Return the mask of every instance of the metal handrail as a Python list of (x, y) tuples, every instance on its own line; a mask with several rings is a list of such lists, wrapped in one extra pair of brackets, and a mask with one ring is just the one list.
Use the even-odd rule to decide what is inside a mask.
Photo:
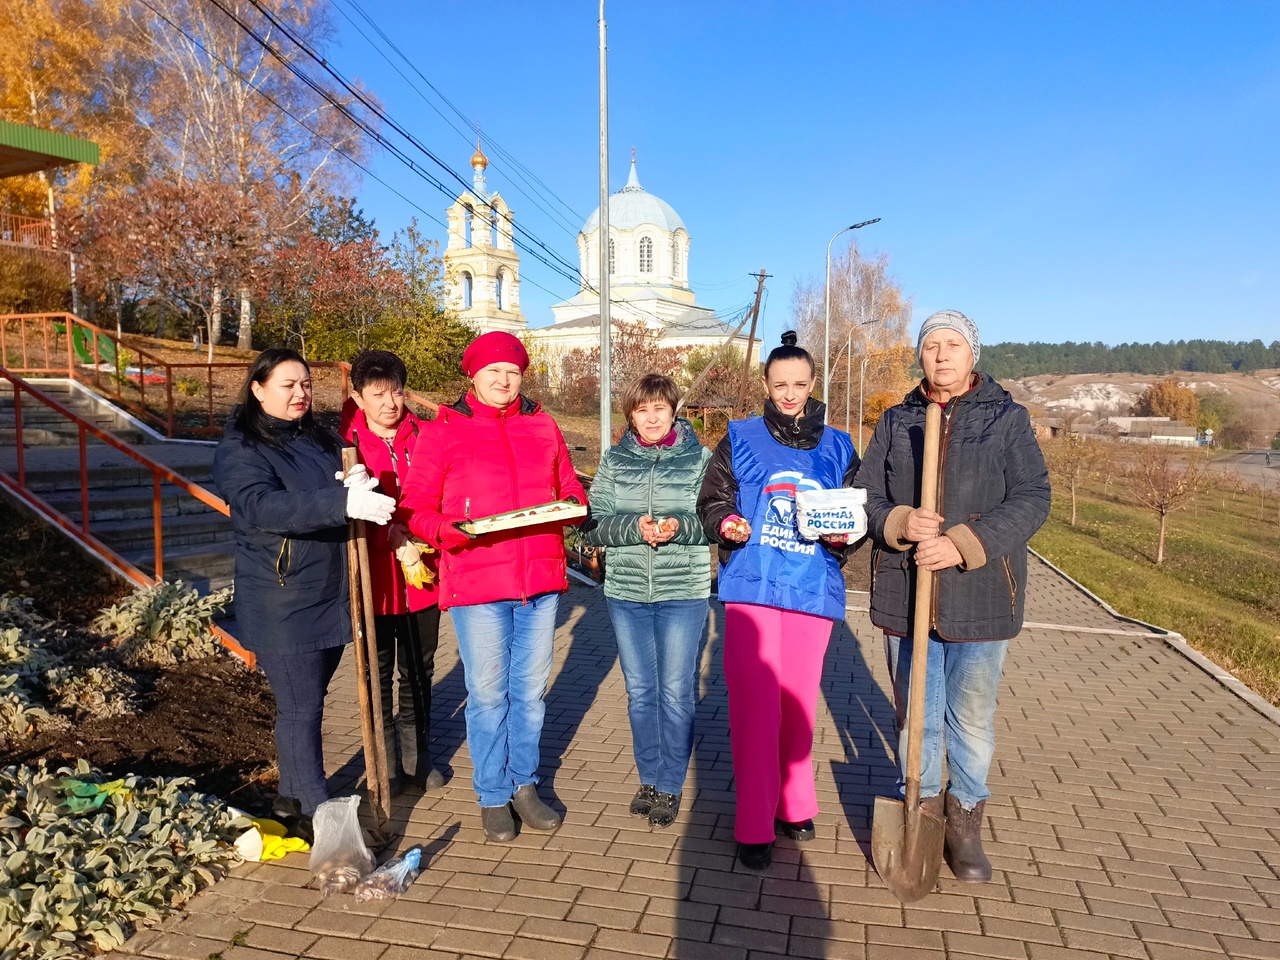
[(46, 250), (54, 250), (52, 222), (46, 219), (28, 217), (7, 213), (0, 213), (0, 243)]
[[(208, 404), (205, 426), (190, 428), (183, 432), (210, 435), (220, 434), (223, 430), (214, 412), (213, 373), (215, 369), (248, 371), (248, 361), (169, 362), (143, 348), (126, 342), (112, 331), (101, 328), (70, 313), (0, 314), (0, 365), (26, 376), (65, 376), (98, 392), (172, 438), (178, 431), (174, 389), (181, 371), (203, 371), (204, 392)], [(104, 375), (99, 347), (102, 341), (110, 342), (117, 359), (125, 349), (136, 357), (140, 372), (137, 383), (138, 403), (123, 394), (123, 384), (130, 381), (117, 361), (112, 372)], [(157, 413), (147, 405), (147, 372), (163, 370), (163, 413)], [(77, 327), (85, 331), (92, 346), (93, 363), (87, 373), (77, 362), (72, 338)], [(343, 361), (307, 361), (312, 369), (335, 369), (341, 372), (343, 396), (348, 393), (351, 364)], [(406, 389), (406, 398), (433, 412), (438, 411), (439, 404)], [(59, 337), (65, 338), (66, 365), (52, 366), (49, 361), (55, 352), (60, 350)], [(36, 345), (43, 348), (44, 366), (33, 363), (33, 349)], [(17, 322), (16, 343), (10, 344), (9, 325)], [(11, 346), (18, 355), (19, 363), (10, 362), (9, 356)], [(39, 324), (38, 334), (29, 335), (29, 327)], [(65, 333), (59, 333), (54, 327), (62, 323)], [(201, 379), (197, 372), (192, 379)]]
[[(228, 505), (213, 493), (144, 455), (30, 385), (0, 365), (0, 378), (10, 383), (13, 393), (17, 478), (0, 469), (0, 483), (47, 519), (69, 534), (87, 549), (104, 560), (119, 572), (140, 585), (150, 586), (164, 579), (161, 482), (166, 482), (197, 499), (224, 516), (231, 517)], [(140, 464), (151, 472), (153, 488), (153, 516), (154, 576), (147, 574), (92, 534), (89, 499), (87, 441), (90, 435)], [(22, 397), (24, 393), (76, 426), (78, 434), (81, 521), (79, 527), (28, 487), (26, 480), (25, 446), (23, 436)], [(254, 657), (229, 634), (215, 626), (213, 630), (231, 651), (253, 667)]]

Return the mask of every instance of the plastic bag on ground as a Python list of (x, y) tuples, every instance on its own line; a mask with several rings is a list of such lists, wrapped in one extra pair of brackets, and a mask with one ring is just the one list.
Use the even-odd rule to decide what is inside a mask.
[(317, 880), (324, 898), (353, 889), (361, 880), (376, 868), (376, 860), (365, 843), (358, 815), (360, 799), (357, 795), (327, 800), (316, 809), (313, 819), (314, 841), (311, 848), (310, 869), (313, 879)]
[(415, 846), (402, 855), (392, 859), (359, 882), (354, 895), (356, 902), (379, 899), (394, 899), (404, 892), (413, 882), (420, 873), (422, 848)]

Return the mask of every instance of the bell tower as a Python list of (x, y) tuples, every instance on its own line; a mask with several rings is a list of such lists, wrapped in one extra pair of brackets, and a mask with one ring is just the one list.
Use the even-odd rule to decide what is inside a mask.
[(519, 305), (519, 256), (513, 240), (513, 213), (499, 193), (489, 193), (485, 176), (488, 162), (478, 139), (476, 151), (471, 159), (473, 188), (463, 192), (447, 210), (448, 242), (443, 255), (448, 304), (458, 318), (482, 333), (499, 330), (518, 334), (526, 329), (527, 324)]

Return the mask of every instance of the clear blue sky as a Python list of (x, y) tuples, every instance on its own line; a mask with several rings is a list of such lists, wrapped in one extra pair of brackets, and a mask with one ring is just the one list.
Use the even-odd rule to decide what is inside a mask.
[[(916, 323), (935, 309), (954, 306), (978, 321), (984, 341), (1280, 339), (1280, 2), (1196, 2), (811, 2), (608, 0), (612, 190), (623, 186), (633, 144), (642, 184), (677, 209), (691, 234), (690, 277), (702, 303), (727, 312), (748, 301), (760, 266), (771, 272), (765, 332), (771, 342), (786, 325), (794, 280), (822, 274), (826, 242), (841, 226), (878, 216), (884, 221), (858, 232), (863, 252), (889, 254), (891, 272), (914, 300)], [(597, 5), (593, 0), (471, 3), (361, 0), (363, 7), (440, 91), (584, 218), (597, 206)], [(334, 0), (332, 60), (345, 74), (359, 76), (397, 119), (469, 181), (472, 144), (445, 123), (349, 24), (346, 0)], [(488, 184), (504, 194), (524, 227), (576, 265), (574, 236), (516, 189), (513, 176), (495, 158)], [(522, 306), (533, 327), (550, 322), (550, 304), (575, 292), (574, 285), (524, 256)], [(441, 219), (449, 200), (382, 152), (373, 171)], [(388, 235), (416, 211), (367, 176), (358, 187), (360, 203)], [(443, 228), (424, 222), (427, 233), (443, 240)]]

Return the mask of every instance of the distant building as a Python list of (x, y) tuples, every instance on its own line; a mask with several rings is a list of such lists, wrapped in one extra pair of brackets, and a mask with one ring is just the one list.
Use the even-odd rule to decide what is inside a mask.
[[(553, 323), (530, 329), (519, 307), (519, 255), (514, 246), (512, 212), (498, 193), (489, 193), (484, 174), (489, 162), (478, 145), (471, 162), (474, 171), (473, 190), (465, 191), (448, 210), (448, 244), (444, 254), (447, 300), (458, 317), (483, 332), (498, 329), (516, 333), (551, 354), (563, 354), (575, 349), (591, 350), (599, 345), (599, 209), (592, 213), (577, 236), (581, 283), (578, 294), (552, 306)], [(641, 323), (659, 334), (660, 346), (675, 348), (719, 347), (733, 334), (733, 328), (719, 319), (713, 310), (698, 304), (690, 286), (690, 237), (683, 221), (669, 204), (640, 187), (633, 157), (626, 186), (610, 197), (609, 251), (611, 318), (614, 323)], [(745, 352), (749, 338), (741, 332), (732, 343)]]
[(488, 193), (485, 172), (489, 162), (477, 141), (477, 149), (471, 160), (473, 171), (473, 188), (459, 196), (447, 211), (448, 239), (443, 257), (448, 304), (459, 319), (483, 333), (498, 330), (519, 334), (528, 326), (519, 305), (519, 255), (514, 246), (512, 212), (499, 193)]
[(1107, 422), (1115, 426), (1118, 432), (1118, 438), (1129, 442), (1194, 446), (1198, 444), (1198, 433), (1196, 427), (1165, 417), (1140, 417), (1119, 416), (1108, 418)]

